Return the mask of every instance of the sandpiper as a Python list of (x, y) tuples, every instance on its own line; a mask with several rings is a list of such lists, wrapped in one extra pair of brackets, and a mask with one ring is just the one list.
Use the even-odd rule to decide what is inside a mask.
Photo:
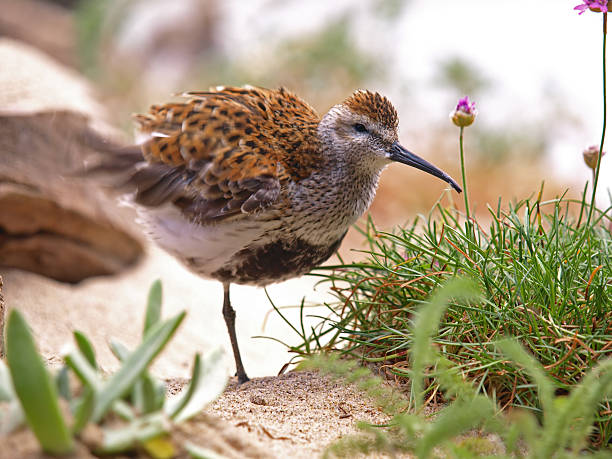
[(305, 274), (335, 253), (349, 228), (368, 208), (374, 196), (381, 171), (394, 160), (417, 168), (448, 182), (458, 193), (462, 190), (449, 175), (406, 149), (398, 141), (398, 115), (392, 104), (378, 93), (360, 90), (329, 110), (322, 118), (304, 101), (284, 88), (273, 90), (247, 86), (243, 87), (217, 87), (208, 91), (182, 93), (186, 101), (152, 106), (147, 114), (135, 115), (145, 142), (116, 156), (116, 165), (129, 175), (126, 184), (133, 191), (131, 198), (138, 208), (144, 225), (154, 241), (200, 276), (219, 280), (224, 287), (223, 315), (228, 329), (240, 384), (248, 380), (241, 358), (235, 332), (235, 313), (230, 301), (230, 283), (263, 286)]

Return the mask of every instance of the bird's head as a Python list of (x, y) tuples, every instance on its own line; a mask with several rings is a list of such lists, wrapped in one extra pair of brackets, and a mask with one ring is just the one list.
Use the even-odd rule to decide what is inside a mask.
[(395, 108), (384, 96), (369, 91), (359, 90), (341, 103), (332, 107), (322, 119), (319, 128), (319, 133), (328, 150), (332, 154), (340, 156), (357, 170), (367, 173), (377, 173), (388, 164), (392, 162), (399, 162), (419, 169), (437, 177), (447, 182), (458, 192), (462, 191), (458, 184), (447, 174), (425, 160), (410, 152), (398, 142), (398, 117)]

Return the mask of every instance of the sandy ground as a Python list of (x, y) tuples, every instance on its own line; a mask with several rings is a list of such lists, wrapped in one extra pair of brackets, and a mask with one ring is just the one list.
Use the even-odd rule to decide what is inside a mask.
[(355, 423), (361, 421), (377, 424), (387, 423), (390, 419), (359, 391), (312, 371), (296, 371), (277, 377), (259, 378), (240, 386), (232, 384), (219, 400), (212, 405), (209, 411), (219, 416), (233, 425), (242, 429), (246, 438), (262, 449), (277, 457), (307, 458), (318, 457), (330, 443), (342, 436), (356, 432)]
[[(188, 376), (194, 353), (208, 351), (219, 346), (225, 349), (225, 363), (228, 374), (233, 373), (233, 360), (226, 329), (221, 313), (222, 291), (219, 283), (202, 279), (190, 273), (171, 257), (153, 246), (147, 246), (147, 255), (137, 266), (120, 276), (94, 278), (76, 285), (63, 284), (31, 273), (9, 269), (1, 270), (7, 307), (19, 309), (26, 317), (41, 351), (51, 364), (60, 363), (62, 351), (71, 340), (71, 330), (81, 330), (93, 341), (102, 369), (111, 372), (119, 366), (106, 345), (111, 336), (132, 347), (140, 340), (146, 295), (151, 282), (158, 278), (163, 281), (164, 294), (163, 315), (169, 317), (184, 309), (189, 315), (165, 351), (154, 364), (154, 372), (162, 378), (173, 381), (180, 386)], [(237, 447), (237, 457), (246, 457), (245, 448), (262, 452), (261, 457), (317, 457), (328, 443), (345, 434), (355, 432), (355, 421), (361, 420), (382, 424), (388, 419), (357, 390), (310, 371), (290, 372), (280, 376), (275, 376), (291, 356), (284, 346), (272, 340), (253, 337), (257, 335), (266, 335), (295, 345), (299, 340), (289, 326), (273, 311), (263, 289), (235, 286), (231, 292), (237, 315), (237, 331), (246, 368), (253, 380), (241, 386), (236, 386), (234, 377), (223, 396), (208, 409), (210, 414), (222, 418), (227, 426), (248, 448)], [(315, 278), (305, 277), (268, 287), (269, 294), (278, 306), (298, 305), (304, 296), (313, 303), (332, 299), (323, 291), (314, 290)], [(294, 325), (299, 325), (298, 309), (289, 308), (284, 310)], [(308, 313), (321, 313), (323, 309), (317, 308)]]

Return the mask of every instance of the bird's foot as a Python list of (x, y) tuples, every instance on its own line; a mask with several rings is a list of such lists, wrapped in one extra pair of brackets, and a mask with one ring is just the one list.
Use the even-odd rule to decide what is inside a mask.
[(241, 385), (246, 382), (250, 381), (250, 379), (244, 371), (240, 372), (241, 371), (237, 371), (235, 375), (238, 379), (238, 384)]

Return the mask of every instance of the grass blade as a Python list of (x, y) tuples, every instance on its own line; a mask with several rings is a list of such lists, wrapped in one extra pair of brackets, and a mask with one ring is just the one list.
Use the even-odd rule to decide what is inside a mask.
[(107, 381), (101, 389), (95, 407), (93, 417), (93, 422), (99, 422), (111, 406), (113, 402), (125, 394), (133, 385), (150, 363), (158, 354), (166, 344), (181, 323), (185, 316), (185, 312), (183, 312), (173, 318), (154, 326), (149, 331), (142, 342), (128, 357), (123, 363), (122, 367)]
[(111, 337), (109, 344), (110, 349), (114, 356), (121, 362), (128, 358), (130, 351), (123, 343), (112, 338)]
[(105, 429), (102, 444), (94, 451), (99, 454), (116, 454), (133, 449), (139, 444), (156, 437), (168, 431), (169, 427), (168, 423), (160, 413), (141, 418), (121, 428)]
[(225, 459), (225, 456), (223, 456), (210, 449), (199, 446), (189, 442), (187, 442), (183, 445), (189, 454), (190, 457), (196, 459)]
[(55, 382), (58, 392), (59, 396), (69, 402), (72, 400), (72, 395), (70, 390), (70, 386), (69, 367), (65, 365), (55, 374)]
[[(165, 383), (154, 378), (145, 370), (140, 377), (135, 383), (132, 391), (131, 398), (136, 408), (140, 413), (145, 414), (161, 409), (164, 405), (166, 388)], [(118, 360), (122, 362), (128, 358), (131, 352), (127, 347), (117, 340), (111, 339), (110, 344), (111, 350)]]
[(141, 414), (145, 414), (150, 413), (159, 409), (163, 406), (163, 399), (161, 406), (159, 403), (158, 391), (156, 381), (148, 374), (143, 374), (135, 383), (132, 393), (132, 399), (133, 403)]
[(161, 317), (162, 293), (162, 285), (159, 279), (152, 284), (148, 294), (147, 305), (144, 324), (143, 336), (145, 336), (150, 329), (160, 321)]
[(77, 345), (83, 356), (87, 359), (89, 363), (94, 369), (98, 368), (96, 360), (94, 348), (88, 338), (82, 332), (78, 331), (74, 331), (73, 336)]
[(220, 348), (207, 355), (200, 363), (200, 357), (198, 353), (195, 358), (192, 379), (188, 387), (180, 393), (176, 400), (175, 404), (170, 405), (169, 415), (175, 422), (179, 423), (189, 419), (203, 410), (206, 405), (218, 397), (225, 387), (228, 379), (227, 369), (221, 363), (223, 352)]
[(100, 389), (101, 384), (100, 379), (94, 368), (90, 364), (87, 358), (77, 349), (74, 349), (64, 356), (64, 360), (67, 366), (74, 371), (76, 375), (84, 385), (96, 391)]
[(95, 405), (95, 393), (90, 387), (85, 388), (82, 396), (77, 405), (74, 416), (74, 422), (72, 428), (72, 432), (75, 434), (79, 434), (86, 425), (90, 419)]
[(17, 310), (13, 309), (9, 315), (6, 328), (6, 347), (8, 364), (16, 394), (20, 401), (28, 424), (34, 433), (44, 451), (53, 454), (65, 454), (71, 452), (73, 448), (73, 441), (59, 407), (59, 401), (56, 386), (36, 348), (33, 338), (23, 317)]
[(178, 394), (166, 402), (165, 407), (165, 412), (171, 419), (175, 418), (188, 402), (197, 386), (201, 371), (201, 357), (199, 353), (195, 355), (191, 380), (188, 386), (185, 388)]

